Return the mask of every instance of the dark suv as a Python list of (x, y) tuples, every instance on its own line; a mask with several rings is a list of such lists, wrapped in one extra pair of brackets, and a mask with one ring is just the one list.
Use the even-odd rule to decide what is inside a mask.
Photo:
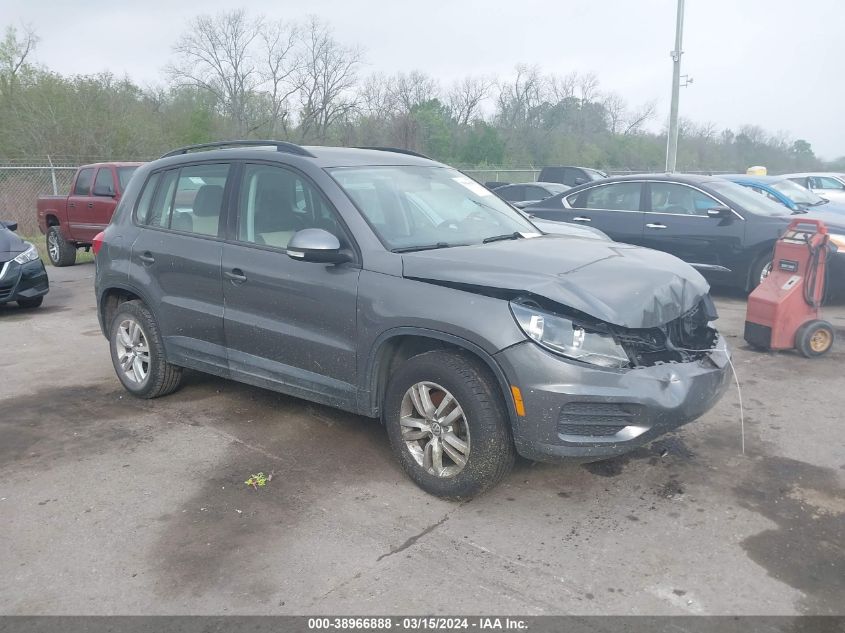
[(468, 498), (495, 483), (509, 470), (516, 452), (533, 459), (573, 457), (589, 462), (620, 454), (705, 413), (726, 388), (728, 352), (711, 322), (716, 316), (704, 279), (689, 266), (667, 254), (601, 240), (546, 234), (484, 187), (455, 170), (420, 156), (393, 150), (309, 147), (271, 141), (230, 143), (230, 150), (201, 146), (177, 150), (137, 170), (107, 229), (95, 239), (98, 313), (118, 377), (129, 392), (150, 399), (176, 390), (183, 368), (192, 368), (381, 419), (403, 468), (423, 489), (446, 498)]

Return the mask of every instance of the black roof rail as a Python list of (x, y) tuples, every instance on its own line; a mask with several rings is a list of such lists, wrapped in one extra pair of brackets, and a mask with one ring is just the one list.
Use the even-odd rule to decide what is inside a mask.
[(401, 148), (378, 146), (361, 146), (356, 149), (374, 150), (398, 153), (417, 157), (432, 160), (430, 157), (418, 152), (412, 150)]
[(277, 151), (307, 157), (315, 157), (313, 154), (301, 146), (293, 143), (275, 140), (230, 140), (192, 145), (179, 148), (171, 151), (161, 156), (163, 158), (186, 154), (192, 151), (228, 147), (248, 147), (253, 146), (268, 147), (275, 147)]

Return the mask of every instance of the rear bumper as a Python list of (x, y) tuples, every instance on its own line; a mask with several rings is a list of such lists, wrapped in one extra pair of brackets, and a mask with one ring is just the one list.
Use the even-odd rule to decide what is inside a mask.
[(49, 284), (47, 273), (42, 261), (38, 259), (21, 265), (13, 261), (0, 264), (0, 304), (16, 301), (20, 299), (31, 299), (48, 294)]
[[(527, 341), (497, 353), (496, 357), (512, 384), (520, 387), (526, 412), (525, 417), (515, 417), (513, 432), (516, 449), (522, 456), (539, 461), (566, 459), (593, 461), (621, 455), (703, 415), (720, 399), (730, 382), (728, 351), (714, 351), (708, 357), (696, 362), (670, 364), (627, 370), (606, 370), (560, 358)], [(727, 350), (721, 336), (717, 341), (717, 348)]]

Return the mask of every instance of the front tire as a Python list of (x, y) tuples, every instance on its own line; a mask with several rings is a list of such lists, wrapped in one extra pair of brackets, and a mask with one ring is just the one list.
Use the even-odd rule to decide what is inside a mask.
[(410, 478), (426, 492), (440, 497), (457, 500), (472, 498), (498, 483), (511, 470), (515, 455), (506, 406), (497, 383), (485, 366), (469, 355), (458, 352), (438, 350), (421, 354), (406, 361), (394, 372), (387, 386), (384, 400), (383, 417), (392, 447), (401, 465)]
[(141, 302), (133, 300), (120, 304), (110, 326), (109, 338), (112, 361), (116, 374), (126, 390), (139, 398), (152, 399), (172, 393), (179, 387), (182, 375), (182, 368), (166, 362), (163, 342), (156, 322), (150, 310)]
[(20, 308), (29, 309), (33, 309), (41, 306), (43, 302), (44, 297), (42, 296), (26, 299), (18, 299), (17, 302)]
[(53, 266), (60, 267), (74, 265), (76, 260), (76, 245), (64, 239), (58, 226), (51, 226), (47, 233), (46, 238), (48, 257)]

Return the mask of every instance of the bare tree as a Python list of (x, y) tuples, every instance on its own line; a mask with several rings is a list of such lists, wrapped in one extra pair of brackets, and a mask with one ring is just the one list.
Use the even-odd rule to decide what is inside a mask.
[(302, 88), (299, 80), (301, 76), (302, 57), (296, 50), (298, 34), (297, 27), (278, 21), (262, 25), (260, 35), (263, 45), (263, 64), (260, 73), (267, 87), (267, 92), (270, 102), (270, 134), (275, 138), (278, 128), (287, 136), (290, 111), (288, 100)]
[(317, 141), (325, 141), (330, 124), (354, 108), (356, 104), (355, 97), (351, 92), (356, 82), (361, 53), (359, 49), (343, 46), (333, 36), (329, 27), (313, 15), (305, 25), (301, 38), (303, 49), (302, 64), (298, 73), (300, 105), (299, 135), (303, 139), (313, 136)]
[(607, 117), (609, 130), (614, 134), (618, 133), (624, 122), (627, 115), (627, 104), (624, 98), (617, 93), (612, 92), (605, 95), (602, 102)]
[(250, 19), (242, 8), (213, 16), (205, 15), (198, 16), (191, 21), (189, 28), (179, 39), (173, 48), (178, 60), (166, 68), (167, 72), (177, 85), (201, 87), (214, 95), (223, 111), (231, 120), (237, 133), (245, 133), (248, 128), (247, 114), (248, 100), (261, 80), (251, 48), (262, 29), (263, 18)]
[(407, 74), (399, 72), (392, 85), (395, 92), (395, 97), (403, 113), (408, 113), (416, 106), (422, 103), (433, 100), (439, 96), (439, 86), (437, 81), (432, 77), (420, 71), (414, 70)]
[(637, 109), (627, 113), (624, 121), (625, 127), (622, 133), (625, 135), (630, 135), (637, 134), (642, 131), (643, 126), (655, 117), (657, 110), (656, 102), (653, 100), (645, 103)]
[(535, 117), (536, 110), (543, 101), (544, 93), (544, 81), (537, 66), (529, 66), (521, 64), (516, 67), (516, 77), (512, 83), (505, 83), (500, 86), (497, 107), (499, 117), (504, 125), (508, 127), (519, 127), (530, 123)]
[(0, 43), (0, 95), (11, 100), (16, 85), (20, 80), (21, 75), (28, 67), (27, 60), (40, 40), (31, 26), (25, 26), (21, 37), (19, 37), (17, 28), (13, 26), (7, 26), (4, 37)]
[(488, 97), (494, 84), (493, 80), (483, 77), (476, 77), (468, 76), (453, 84), (446, 97), (448, 106), (455, 121), (460, 125), (467, 125), (480, 114), (481, 103)]
[(369, 76), (360, 86), (358, 90), (360, 108), (364, 115), (380, 120), (385, 120), (396, 114), (399, 109), (395, 85), (395, 78), (389, 77), (381, 73), (376, 73)]
[(566, 75), (558, 76), (552, 76), (547, 79), (547, 84), (550, 98), (556, 103), (575, 97), (576, 87), (579, 77), (578, 73), (574, 71)]

